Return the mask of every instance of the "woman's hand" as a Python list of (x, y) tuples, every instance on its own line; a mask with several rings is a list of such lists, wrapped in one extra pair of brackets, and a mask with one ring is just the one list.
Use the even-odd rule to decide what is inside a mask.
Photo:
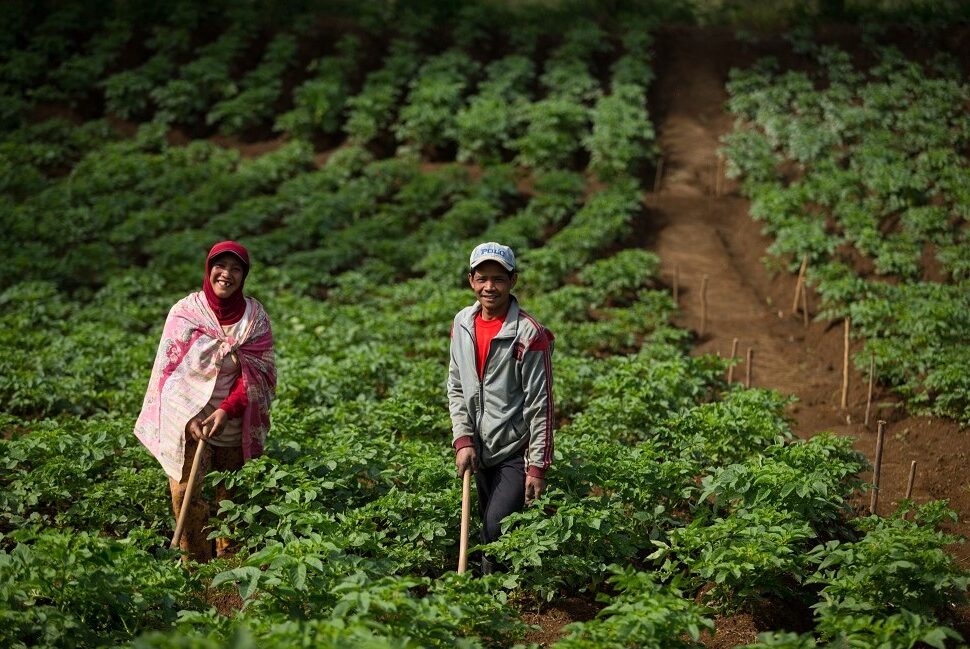
[(186, 424), (185, 431), (191, 438), (193, 440), (197, 442), (204, 437), (204, 433), (202, 425), (203, 420), (197, 417), (189, 420)]
[(221, 434), (225, 427), (228, 417), (227, 413), (221, 409), (217, 409), (201, 422), (203, 436), (208, 439), (217, 437)]

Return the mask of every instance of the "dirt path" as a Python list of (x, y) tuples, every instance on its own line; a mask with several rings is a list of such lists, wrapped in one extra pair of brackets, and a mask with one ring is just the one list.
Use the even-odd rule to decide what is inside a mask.
[[(659, 77), (656, 93), (659, 142), (664, 155), (664, 173), (659, 193), (647, 195), (648, 218), (654, 231), (655, 250), (662, 258), (662, 271), (670, 283), (677, 274), (681, 312), (678, 323), (698, 333), (695, 353), (730, 353), (734, 337), (738, 339), (738, 355), (744, 360), (749, 349), (753, 351), (752, 384), (800, 395), (803, 405), (819, 405), (819, 395), (805, 393), (829, 387), (840, 389), (840, 375), (824, 356), (806, 348), (806, 329), (789, 314), (790, 304), (778, 294), (786, 277), (769, 278), (761, 259), (768, 242), (748, 216), (749, 201), (737, 196), (735, 184), (725, 180), (721, 197), (714, 195), (718, 138), (732, 128), (732, 118), (722, 109), (727, 98), (724, 86), (730, 67), (752, 60), (752, 56), (738, 56), (730, 31), (673, 29), (663, 32), (657, 49), (664, 54), (658, 61)], [(799, 432), (810, 433), (813, 426), (845, 425), (844, 416), (819, 420), (798, 416)], [(706, 324), (702, 322), (701, 289), (704, 276), (708, 277)], [(746, 362), (735, 368), (735, 377), (741, 381), (747, 373)]]
[[(752, 384), (796, 395), (800, 401), (791, 408), (797, 434), (808, 437), (824, 429), (857, 437), (856, 447), (873, 460), (876, 425), (863, 426), (867, 377), (855, 371), (850, 374), (849, 409), (841, 411), (842, 322), (815, 322), (806, 327), (790, 313), (795, 281), (789, 272), (770, 274), (762, 262), (769, 241), (748, 215), (749, 202), (738, 195), (734, 184), (725, 180), (723, 196), (713, 196), (717, 139), (732, 128), (732, 119), (723, 108), (727, 96), (724, 87), (730, 67), (748, 64), (756, 55), (739, 47), (728, 30), (671, 28), (662, 32), (657, 44), (658, 85), (652, 96), (665, 170), (659, 193), (646, 195), (651, 242), (662, 260), (662, 271), (669, 282), (678, 270), (681, 312), (678, 323), (699, 332), (701, 325), (700, 290), (704, 275), (708, 275), (708, 316), (705, 335), (699, 337), (695, 353), (730, 353), (733, 338), (738, 338), (742, 363), (735, 370), (735, 380), (744, 380), (746, 350), (753, 349)], [(953, 528), (966, 536), (970, 530), (970, 481), (967, 434), (951, 421), (906, 415), (889, 392), (876, 386), (872, 419), (888, 421), (879, 511), (887, 513), (904, 494), (911, 459), (918, 461), (914, 498), (917, 502), (946, 497), (964, 520)], [(956, 556), (970, 570), (970, 549), (965, 545), (953, 548)], [(814, 315), (818, 299), (810, 292), (809, 311)]]

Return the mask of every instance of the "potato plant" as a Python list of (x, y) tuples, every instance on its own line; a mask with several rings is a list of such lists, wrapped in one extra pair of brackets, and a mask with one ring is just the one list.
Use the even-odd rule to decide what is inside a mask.
[(349, 85), (356, 72), (360, 45), (359, 39), (352, 35), (346, 35), (335, 45), (336, 55), (312, 61), (308, 68), (313, 76), (294, 90), (293, 109), (276, 117), (275, 129), (299, 137), (308, 139), (319, 133), (334, 134), (340, 130), (344, 110), (350, 94)]
[(260, 64), (245, 75), (237, 86), (229, 92), (227, 97), (215, 104), (206, 115), (206, 124), (217, 126), (223, 134), (238, 134), (263, 122), (273, 116), (275, 105), (282, 91), (283, 76), (294, 64), (297, 52), (297, 40), (292, 34), (281, 33), (268, 43)]

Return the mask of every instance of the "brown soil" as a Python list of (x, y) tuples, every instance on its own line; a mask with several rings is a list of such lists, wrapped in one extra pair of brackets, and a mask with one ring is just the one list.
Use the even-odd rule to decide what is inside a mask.
[(757, 635), (759, 631), (751, 614), (746, 612), (730, 616), (715, 616), (715, 629), (714, 634), (706, 631), (701, 634), (700, 642), (710, 649), (725, 649), (742, 645), (753, 644), (757, 641)]
[(205, 599), (208, 604), (215, 608), (220, 615), (231, 618), (242, 609), (244, 602), (238, 592), (235, 588), (221, 588), (217, 589), (206, 589), (205, 594)]
[(558, 600), (536, 613), (526, 613), (522, 615), (523, 621), (538, 628), (528, 634), (524, 640), (528, 643), (535, 643), (541, 646), (550, 646), (568, 634), (563, 629), (569, 623), (592, 620), (603, 606), (589, 598), (577, 597), (571, 597)]
[(224, 148), (229, 148), (238, 150), (242, 158), (247, 159), (255, 158), (273, 152), (285, 144), (286, 138), (282, 136), (277, 137), (273, 139), (250, 142), (237, 137), (216, 134), (207, 139), (212, 143)]

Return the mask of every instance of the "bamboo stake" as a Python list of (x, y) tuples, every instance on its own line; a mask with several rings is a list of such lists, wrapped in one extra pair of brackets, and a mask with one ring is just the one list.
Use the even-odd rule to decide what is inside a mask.
[[(905, 496), (906, 501), (911, 499), (915, 478), (917, 461), (912, 459), (911, 463), (908, 481)], [(902, 517), (904, 520), (908, 519), (909, 511), (905, 511)]]
[(850, 341), (850, 320), (847, 316), (844, 322), (844, 343), (843, 366), (843, 374), (841, 398), (841, 406), (842, 410), (846, 410), (848, 406), (849, 376), (849, 363)]
[(201, 463), (201, 459), (204, 453), (207, 442), (206, 438), (202, 438), (198, 442), (193, 460), (192, 465), (183, 498), (176, 526), (170, 546), (173, 549), (179, 547), (185, 524), (194, 487)]
[(801, 297), (803, 317), (803, 326), (807, 328), (809, 323), (809, 316), (807, 300), (807, 288), (804, 277), (802, 283)]
[(721, 196), (723, 189), (723, 176), (724, 158), (717, 156), (715, 183), (715, 196)]
[(868, 427), (869, 422), (872, 399), (874, 380), (874, 368), (875, 364), (874, 359), (874, 353), (871, 355), (869, 372), (868, 383), (867, 400), (864, 421), (864, 426)]
[(752, 369), (753, 353), (753, 349), (749, 347), (747, 351), (746, 364), (746, 368), (745, 387), (750, 389), (751, 385)]
[(679, 302), (679, 265), (675, 265), (673, 277), (673, 300), (677, 305)]
[(798, 274), (796, 284), (791, 311), (792, 315), (798, 314), (796, 313), (798, 308), (800, 295), (804, 290), (804, 280), (807, 267), (808, 257), (807, 255), (803, 255)]
[(907, 486), (905, 496), (907, 500), (911, 499), (914, 485), (917, 464), (917, 460), (912, 460), (911, 463)]
[(701, 295), (701, 317), (700, 336), (704, 336), (706, 332), (707, 316), (707, 290), (709, 281), (709, 277), (706, 273), (702, 278)]
[(877, 513), (878, 499), (878, 494), (880, 487), (880, 478), (884, 438), (884, 429), (886, 422), (879, 419), (878, 426), (878, 431), (876, 451), (874, 466), (873, 485), (870, 502), (870, 513), (874, 515)]
[(659, 193), (663, 174), (664, 158), (660, 157), (658, 161), (657, 167), (655, 172), (654, 193)]
[[(735, 337), (732, 341), (731, 355), (730, 358), (732, 361), (736, 358), (739, 339)], [(734, 367), (733, 362), (728, 369), (727, 382), (731, 383), (733, 379)]]
[(470, 493), (471, 477), (472, 473), (470, 469), (466, 469), (463, 475), (461, 518), (458, 574), (466, 573), (468, 556), (468, 542), (470, 518)]

